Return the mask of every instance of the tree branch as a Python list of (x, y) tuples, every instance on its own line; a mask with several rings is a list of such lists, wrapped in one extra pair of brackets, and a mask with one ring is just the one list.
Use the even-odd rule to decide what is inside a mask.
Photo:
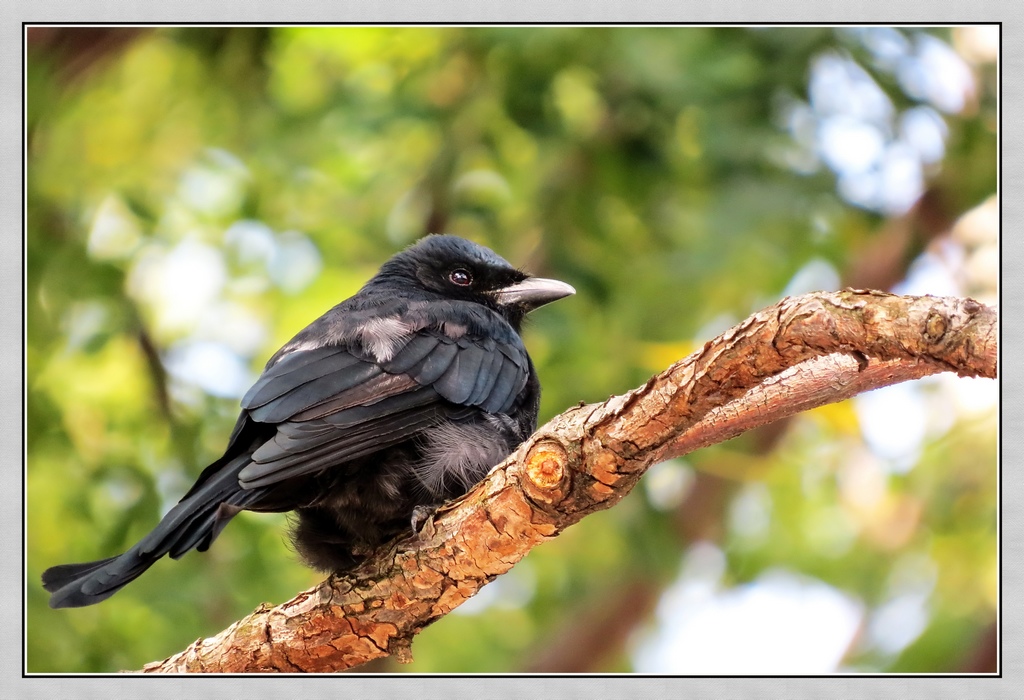
[(451, 611), (521, 559), (528, 551), (593, 512), (609, 508), (623, 498), (651, 465), (721, 441), (786, 416), (876, 388), (945, 371), (965, 376), (997, 376), (997, 311), (969, 299), (895, 296), (873, 291), (849, 290), (788, 298), (756, 314), (634, 390), (600, 404), (580, 405), (552, 419), (465, 496), (442, 507), (419, 534), (394, 542), (352, 573), (331, 577), (280, 606), (264, 605), (217, 636), (197, 641), (181, 653), (146, 666), (142, 672), (334, 672), (389, 655), (409, 661), (411, 639), (427, 625)]

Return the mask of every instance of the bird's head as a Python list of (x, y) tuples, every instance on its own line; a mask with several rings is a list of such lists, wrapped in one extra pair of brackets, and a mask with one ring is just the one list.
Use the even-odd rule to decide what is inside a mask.
[(376, 279), (391, 280), (399, 279), (431, 294), (447, 299), (477, 302), (498, 311), (517, 331), (526, 314), (538, 307), (576, 293), (572, 286), (557, 280), (533, 277), (512, 266), (509, 262), (486, 247), (452, 235), (429, 235), (395, 256), (382, 267)]

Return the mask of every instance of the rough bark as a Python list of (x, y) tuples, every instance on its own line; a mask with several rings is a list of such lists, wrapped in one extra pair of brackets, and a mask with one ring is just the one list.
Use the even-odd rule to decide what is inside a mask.
[(721, 441), (786, 416), (876, 388), (949, 370), (963, 376), (996, 377), (997, 313), (970, 299), (895, 296), (873, 291), (847, 290), (788, 298), (756, 314), (634, 390), (600, 404), (576, 406), (551, 420), (464, 497), (443, 507), (419, 534), (395, 542), (351, 574), (336, 576), (276, 607), (264, 605), (217, 636), (196, 641), (186, 650), (142, 669), (148, 673), (207, 672), (335, 672), (389, 655), (408, 661), (412, 638), (427, 625), (448, 613), (522, 558), (528, 551), (593, 512), (610, 507), (623, 498), (651, 465)]

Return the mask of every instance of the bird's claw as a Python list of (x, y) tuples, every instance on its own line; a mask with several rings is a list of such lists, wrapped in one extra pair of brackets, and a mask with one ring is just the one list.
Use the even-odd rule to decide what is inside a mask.
[(434, 524), (433, 517), (437, 509), (436, 505), (421, 506), (421, 505), (414, 508), (411, 517), (410, 522), (413, 534), (423, 539), (431, 537), (434, 533)]

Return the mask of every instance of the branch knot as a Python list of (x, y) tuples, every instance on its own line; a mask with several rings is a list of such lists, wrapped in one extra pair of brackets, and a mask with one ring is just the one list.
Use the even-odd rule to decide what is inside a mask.
[(554, 505), (562, 501), (569, 491), (570, 473), (568, 466), (568, 455), (560, 443), (550, 439), (542, 439), (533, 445), (528, 452), (523, 471), (525, 478), (522, 482), (526, 493), (532, 500), (540, 505)]

